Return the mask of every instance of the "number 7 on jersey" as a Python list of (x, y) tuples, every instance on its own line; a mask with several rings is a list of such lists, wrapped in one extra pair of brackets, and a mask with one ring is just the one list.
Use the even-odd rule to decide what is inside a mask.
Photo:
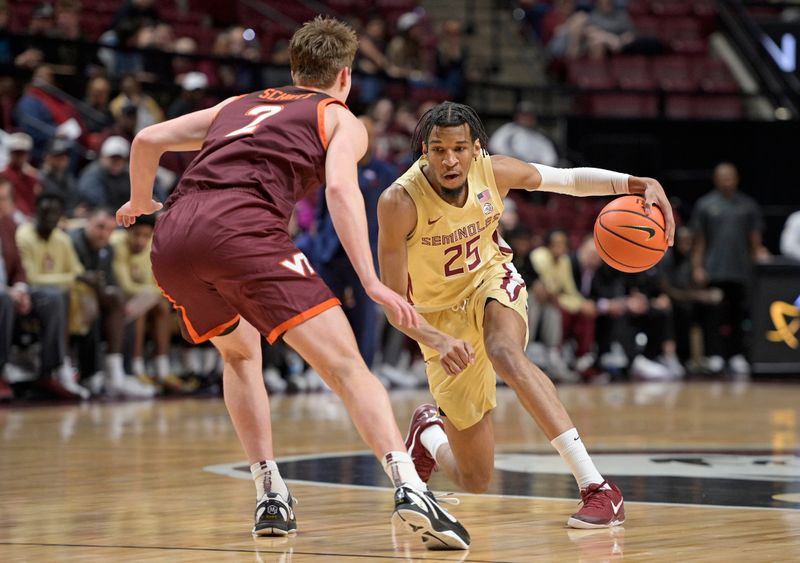
[(260, 123), (269, 117), (276, 114), (282, 110), (284, 106), (272, 105), (259, 105), (251, 108), (244, 114), (247, 116), (255, 116), (253, 120), (247, 125), (239, 129), (233, 131), (225, 135), (225, 137), (231, 137), (253, 133)]

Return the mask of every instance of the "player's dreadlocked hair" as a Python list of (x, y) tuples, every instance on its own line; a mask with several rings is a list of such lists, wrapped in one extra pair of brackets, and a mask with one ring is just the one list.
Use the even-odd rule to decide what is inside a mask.
[(434, 126), (445, 127), (457, 127), (466, 123), (469, 127), (472, 141), (479, 140), (484, 151), (488, 145), (488, 136), (480, 118), (473, 108), (467, 105), (446, 101), (426, 111), (420, 119), (411, 141), (411, 147), (415, 157), (419, 157), (422, 152), (422, 143), (427, 144), (432, 130)]

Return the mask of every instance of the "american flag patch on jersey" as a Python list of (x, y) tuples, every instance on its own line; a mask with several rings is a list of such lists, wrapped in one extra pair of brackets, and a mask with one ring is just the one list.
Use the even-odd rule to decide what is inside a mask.
[(482, 191), (477, 194), (477, 200), (481, 203), (482, 203), (490, 201), (491, 197), (490, 191), (491, 190), (487, 189)]

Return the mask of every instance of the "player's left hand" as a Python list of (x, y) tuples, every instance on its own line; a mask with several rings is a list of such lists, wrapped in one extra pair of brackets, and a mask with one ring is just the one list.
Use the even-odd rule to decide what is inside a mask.
[(666, 229), (665, 233), (668, 241), (668, 246), (673, 246), (675, 229), (675, 223), (671, 205), (662, 186), (657, 180), (650, 178), (641, 178), (645, 185), (645, 190), (643, 196), (645, 200), (645, 213), (650, 214), (653, 205), (656, 204), (661, 210), (665, 218), (666, 224)]
[(143, 215), (148, 215), (156, 212), (163, 208), (163, 204), (155, 200), (151, 200), (143, 205), (135, 206), (133, 204), (130, 200), (121, 206), (116, 213), (116, 220), (118, 224), (127, 228), (128, 227), (136, 222), (136, 217)]

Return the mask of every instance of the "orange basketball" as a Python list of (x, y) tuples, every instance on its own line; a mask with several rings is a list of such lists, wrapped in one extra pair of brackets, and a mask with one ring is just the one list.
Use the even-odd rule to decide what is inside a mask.
[(631, 273), (644, 271), (652, 267), (663, 257), (668, 245), (665, 233), (665, 219), (662, 212), (657, 206), (653, 206), (651, 214), (647, 215), (644, 209), (645, 198), (637, 195), (629, 195), (614, 199), (603, 208), (595, 222), (594, 229), (594, 241), (600, 257), (609, 265), (618, 270)]

